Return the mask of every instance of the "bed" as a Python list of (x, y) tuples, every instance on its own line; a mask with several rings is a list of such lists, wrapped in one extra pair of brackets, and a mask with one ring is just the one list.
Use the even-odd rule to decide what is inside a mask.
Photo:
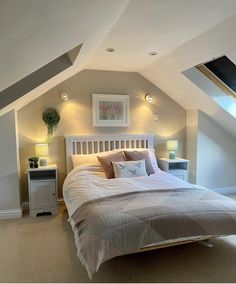
[[(66, 136), (66, 155), (68, 175), (63, 186), (63, 194), (74, 236), (79, 258), (86, 268), (90, 279), (102, 263), (117, 256), (176, 245), (208, 239), (219, 236), (236, 234), (236, 202), (231, 199), (217, 194), (210, 190), (188, 183), (160, 170), (154, 160), (153, 155), (154, 138), (152, 134), (143, 134), (131, 135), (80, 136)], [(152, 161), (155, 171), (152, 175), (127, 178), (119, 178), (107, 179), (97, 159), (89, 160), (92, 154), (104, 152), (120, 151), (124, 149), (147, 149), (152, 157)], [(73, 168), (72, 158), (77, 155), (83, 161)]]

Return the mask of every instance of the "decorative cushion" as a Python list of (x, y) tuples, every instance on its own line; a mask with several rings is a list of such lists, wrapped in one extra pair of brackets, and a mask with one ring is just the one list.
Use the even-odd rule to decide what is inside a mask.
[(155, 172), (151, 163), (148, 150), (139, 151), (135, 150), (136, 151), (124, 151), (124, 154), (127, 161), (136, 161), (144, 159), (145, 160), (146, 170), (146, 171), (148, 175), (152, 174), (156, 173)]
[(147, 176), (146, 168), (145, 164), (145, 160), (143, 159), (144, 160), (134, 161), (130, 161), (116, 162), (112, 162), (114, 170), (115, 176), (117, 178), (125, 178), (143, 176)]
[(116, 152), (118, 153), (113, 153), (108, 155), (98, 156), (97, 157), (97, 158), (101, 165), (104, 171), (107, 178), (110, 179), (115, 177), (112, 162), (118, 162), (125, 161), (124, 154), (123, 156), (122, 152)]
[(155, 149), (153, 148), (147, 148), (149, 149), (145, 148), (122, 148), (124, 149), (120, 149), (120, 151), (136, 151), (140, 152), (141, 151), (146, 151), (144, 150), (148, 151), (151, 163), (154, 170), (154, 172), (156, 172), (161, 171), (159, 167), (158, 166), (156, 158)]

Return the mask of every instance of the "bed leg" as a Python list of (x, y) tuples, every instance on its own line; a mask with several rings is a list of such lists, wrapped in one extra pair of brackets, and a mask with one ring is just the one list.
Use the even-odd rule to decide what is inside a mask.
[(210, 248), (214, 247), (214, 244), (208, 240), (205, 240), (197, 242), (199, 244), (206, 247)]

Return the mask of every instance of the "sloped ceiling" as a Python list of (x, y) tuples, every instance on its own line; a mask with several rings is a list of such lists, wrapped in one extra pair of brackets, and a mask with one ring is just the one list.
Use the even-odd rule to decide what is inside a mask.
[(118, 19), (128, 3), (128, 0), (58, 0), (0, 0), (0, 92), (53, 60), (63, 54), (82, 43), (83, 47), (77, 60), (72, 67), (47, 82), (6, 108), (0, 111), (0, 114), (14, 107), (19, 108), (59, 83), (85, 68), (87, 62), (108, 33), (111, 27)]
[[(235, 51), (236, 39), (234, 33), (236, 26), (236, 1), (209, 0), (205, 1), (186, 0), (174, 1), (168, 0), (164, 1), (160, 0), (148, 1), (148, 5), (141, 0), (138, 0), (130, 2), (118, 21), (113, 27), (91, 60), (88, 66), (92, 69), (119, 70), (128, 71), (137, 71), (160, 88), (186, 109), (199, 109), (205, 113), (236, 137), (235, 119), (182, 74), (183, 71), (189, 68), (218, 56), (225, 54), (234, 62), (236, 62), (236, 51)], [(111, 46), (117, 51), (107, 55), (106, 48)], [(152, 57), (148, 54), (152, 51), (156, 51), (157, 55)]]
[(83, 0), (42, 0), (38, 1), (26, 0), (1, 0), (0, 5), (0, 33), (1, 37), (0, 46), (0, 60), (2, 68), (0, 78), (0, 90), (2, 90), (53, 60), (81, 43), (85, 44), (83, 59), (84, 62), (90, 54), (97, 46), (106, 34), (110, 27), (123, 10), (128, 2), (127, 1), (105, 0), (95, 0), (91, 1)]
[[(226, 54), (232, 61), (236, 62), (236, 54), (235, 49), (236, 41), (234, 33), (236, 26), (236, 0), (177, 0), (118, 0), (42, 0), (38, 1), (26, 0), (0, 0), (0, 91), (31, 73), (77, 45), (83, 43), (80, 54), (74, 65), (51, 79), (6, 108), (0, 111), (0, 115), (11, 108), (19, 108), (83, 69), (95, 69), (139, 72), (159, 87), (186, 109), (200, 109), (212, 117), (236, 136), (235, 119), (221, 109), (202, 91), (187, 79), (182, 73), (185, 70), (219, 55)], [(105, 50), (109, 47), (113, 47), (115, 52), (110, 53)], [(148, 54), (153, 51), (157, 51), (156, 57)]]
[(224, 110), (213, 100), (205, 93), (182, 74), (183, 71), (187, 69), (203, 62), (208, 61), (215, 57), (218, 57), (224, 54), (234, 62), (236, 63), (236, 49), (235, 51), (236, 40), (234, 31), (236, 27), (236, 16), (231, 17), (190, 41), (182, 45), (153, 64), (142, 70), (140, 73), (158, 86), (186, 109), (199, 109), (204, 112), (212, 118), (219, 124), (226, 129), (236, 137), (235, 118)]
[[(94, 69), (116, 70), (125, 71), (139, 71), (161, 58), (176, 48), (201, 34), (222, 21), (236, 13), (236, 0), (137, 0), (132, 0), (128, 5), (117, 22), (112, 28), (95, 54), (88, 65), (89, 68)], [(107, 54), (106, 47), (111, 47), (115, 48), (115, 53)], [(152, 57), (148, 54), (153, 51), (157, 51), (157, 55)]]

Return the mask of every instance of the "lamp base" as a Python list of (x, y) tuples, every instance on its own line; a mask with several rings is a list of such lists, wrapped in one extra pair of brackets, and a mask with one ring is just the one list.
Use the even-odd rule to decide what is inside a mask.
[(170, 151), (169, 154), (169, 159), (175, 159), (176, 158), (176, 154), (175, 151)]
[(40, 157), (39, 164), (41, 167), (46, 166), (47, 166), (47, 159), (43, 157)]

